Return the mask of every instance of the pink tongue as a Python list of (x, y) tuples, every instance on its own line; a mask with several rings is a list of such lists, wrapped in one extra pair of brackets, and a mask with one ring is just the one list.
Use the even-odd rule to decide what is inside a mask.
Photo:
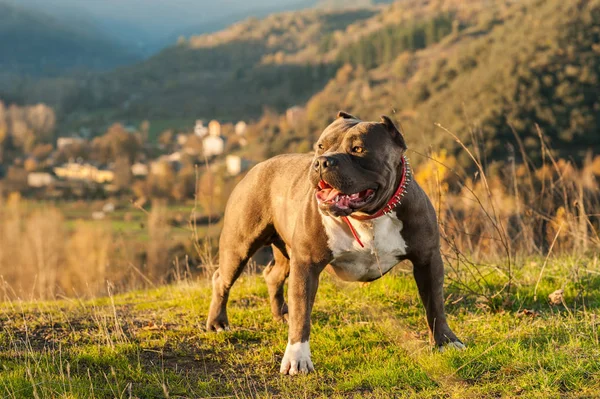
[(317, 192), (317, 196), (321, 201), (325, 202), (333, 200), (336, 196), (340, 194), (340, 191), (337, 190), (333, 188), (327, 188), (321, 190)]

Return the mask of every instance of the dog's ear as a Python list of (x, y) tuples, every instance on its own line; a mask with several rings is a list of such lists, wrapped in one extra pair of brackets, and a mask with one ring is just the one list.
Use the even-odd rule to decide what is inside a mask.
[(354, 116), (344, 111), (339, 111), (336, 117), (336, 118), (353, 119), (359, 119)]
[(387, 131), (391, 134), (393, 140), (402, 148), (406, 151), (407, 147), (403, 135), (396, 127), (392, 120), (388, 117), (382, 114), (381, 118), (381, 122), (384, 126)]

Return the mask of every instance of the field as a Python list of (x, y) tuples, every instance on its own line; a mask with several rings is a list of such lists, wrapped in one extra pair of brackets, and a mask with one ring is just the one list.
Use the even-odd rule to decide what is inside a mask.
[[(286, 398), (342, 397), (495, 398), (501, 397), (586, 398), (598, 397), (600, 386), (600, 349), (598, 333), (600, 298), (600, 272), (596, 258), (560, 258), (520, 260), (514, 269), (515, 277), (511, 295), (503, 295), (502, 303), (476, 295), (474, 280), (450, 270), (446, 280), (447, 309), (451, 326), (468, 347), (465, 351), (450, 350), (440, 353), (429, 345), (424, 313), (408, 265), (402, 264), (391, 274), (371, 284), (348, 284), (323, 274), (314, 312), (311, 344), (316, 373), (292, 377), (277, 374), (286, 342), (287, 325), (271, 320), (265, 282), (254, 270), (244, 274), (233, 289), (229, 309), (231, 332), (206, 333), (204, 327), (210, 292), (208, 280), (201, 278), (141, 291), (87, 300), (69, 299), (47, 302), (6, 302), (0, 305), (0, 396), (8, 398), (134, 398), (263, 397)], [(476, 267), (486, 278), (490, 289), (500, 291), (504, 280), (499, 268), (491, 265)], [(557, 288), (564, 290), (563, 296), (548, 298)]]

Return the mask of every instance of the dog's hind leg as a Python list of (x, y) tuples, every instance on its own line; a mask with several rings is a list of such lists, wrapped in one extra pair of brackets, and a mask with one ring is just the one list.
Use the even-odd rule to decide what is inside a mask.
[(245, 234), (241, 233), (246, 229), (240, 227), (234, 220), (225, 220), (219, 248), (219, 267), (215, 272), (212, 279), (212, 297), (206, 325), (208, 331), (220, 331), (229, 329), (229, 324), (226, 309), (230, 290), (234, 283), (241, 274), (251, 256), (261, 247), (268, 243), (273, 234), (273, 230), (272, 226), (265, 226), (261, 228), (254, 229), (252, 234), (249, 233)]
[[(274, 263), (268, 266), (263, 272), (264, 277), (266, 281), (268, 289), (272, 314), (275, 320), (283, 321), (287, 320), (288, 308), (284, 298), (284, 284), (289, 274), (290, 268), (287, 254), (281, 251), (276, 243), (272, 245), (274, 257)], [(282, 250), (286, 250), (284, 246)]]

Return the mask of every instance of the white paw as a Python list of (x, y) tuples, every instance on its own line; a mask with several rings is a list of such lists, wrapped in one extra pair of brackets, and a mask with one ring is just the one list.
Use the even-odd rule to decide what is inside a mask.
[(314, 371), (314, 367), (311, 358), (309, 343), (308, 341), (304, 342), (300, 342), (293, 344), (288, 343), (286, 349), (281, 365), (280, 373), (284, 374), (295, 375), (299, 373), (303, 373), (305, 374), (311, 371)]
[(450, 342), (440, 347), (439, 346), (439, 350), (442, 354), (445, 350), (449, 349), (464, 350), (466, 347), (462, 342), (458, 341), (452, 341), (454, 342)]

